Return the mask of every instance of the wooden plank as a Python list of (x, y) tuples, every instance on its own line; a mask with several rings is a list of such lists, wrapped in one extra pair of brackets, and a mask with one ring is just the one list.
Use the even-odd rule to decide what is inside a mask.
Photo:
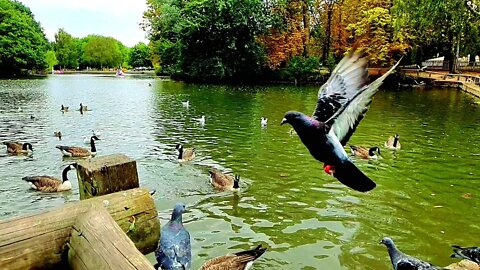
[(78, 218), (71, 232), (72, 236), (69, 243), (68, 261), (74, 270), (87, 270), (96, 269), (103, 270), (112, 269), (110, 270), (119, 269), (131, 270), (140, 269), (154, 269), (150, 263), (136, 248), (134, 244), (116, 223), (107, 211), (102, 207), (98, 207), (97, 209), (93, 209)]
[(62, 264), (62, 260), (65, 256), (66, 244), (69, 240), (72, 227), (77, 217), (92, 209), (105, 206), (107, 210), (123, 231), (127, 232), (131, 224), (129, 220), (133, 215), (135, 219), (135, 230), (127, 234), (141, 252), (145, 254), (152, 252), (156, 249), (160, 233), (160, 225), (156, 208), (154, 202), (147, 189), (138, 188), (81, 201), (69, 203), (52, 211), (0, 221), (0, 269), (41, 269), (57, 267)]
[(136, 161), (122, 154), (113, 154), (115, 155), (102, 156), (80, 161), (77, 164), (77, 177), (79, 184), (79, 191), (81, 200), (120, 191), (139, 187), (139, 182), (136, 164)]

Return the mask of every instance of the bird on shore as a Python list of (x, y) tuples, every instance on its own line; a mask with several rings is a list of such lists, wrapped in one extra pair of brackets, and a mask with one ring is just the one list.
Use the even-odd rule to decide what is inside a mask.
[(352, 156), (357, 156), (363, 159), (378, 159), (378, 157), (376, 154), (377, 152), (380, 156), (380, 151), (379, 147), (373, 147), (369, 148), (361, 146), (350, 145), (350, 148)]
[(96, 150), (95, 141), (97, 140), (101, 140), (96, 136), (91, 136), (90, 141), (90, 146), (91, 146), (90, 150), (86, 148), (73, 146), (65, 146), (57, 145), (56, 148), (60, 150), (62, 152), (63, 156), (70, 157), (84, 157), (95, 156), (96, 154)]
[(261, 125), (262, 127), (266, 127), (268, 123), (268, 118), (261, 117)]
[(179, 153), (177, 159), (180, 161), (190, 161), (194, 159), (195, 157), (195, 148), (184, 148), (182, 144), (177, 144), (176, 147), (176, 149), (178, 152)]
[(186, 206), (182, 203), (177, 203), (173, 209), (170, 221), (162, 227), (159, 244), (155, 252), (157, 263), (154, 267), (155, 269), (176, 270), (183, 270), (190, 269), (191, 265), (191, 241), (189, 232), (184, 228), (182, 220), (182, 214), (186, 212)]
[(62, 180), (56, 178), (51, 176), (26, 176), (21, 179), (30, 183), (32, 188), (38, 191), (48, 193), (58, 192), (70, 190), (72, 189), (72, 185), (70, 181), (67, 176), (68, 171), (73, 170), (71, 169), (76, 169), (76, 164), (71, 164), (64, 168), (62, 175)]
[(401, 149), (401, 145), (399, 141), (400, 135), (396, 134), (395, 135), (394, 137), (389, 137), (389, 138), (385, 143), (385, 147), (386, 147), (392, 150), (399, 150)]
[(209, 171), (210, 177), (210, 182), (215, 189), (221, 190), (238, 191), (240, 188), (239, 184), (240, 178), (238, 174), (233, 177), (229, 175), (227, 175), (215, 170), (211, 170)]
[(461, 258), (469, 260), (476, 263), (480, 266), (480, 247), (461, 247), (457, 245), (456, 245), (451, 246), (455, 249), (453, 249), (454, 254), (451, 255), (452, 258)]
[(359, 53), (350, 53), (340, 61), (325, 84), (319, 89), (317, 105), (312, 117), (306, 115), (300, 112), (292, 111), (287, 112), (282, 120), (281, 124), (289, 123), (295, 130), (303, 143), (314, 158), (323, 163), (325, 172), (332, 175), (345, 185), (357, 191), (365, 192), (374, 189), (376, 184), (358, 169), (352, 162), (343, 148), (366, 113), (374, 95), (386, 77), (395, 69), (399, 62), (383, 75), (371, 83), (367, 85), (367, 66), (368, 60), (361, 57)]
[(249, 250), (239, 252), (223, 256), (212, 259), (204, 263), (200, 269), (201, 270), (247, 270), (253, 265), (254, 261), (264, 254), (267, 248), (263, 248), (259, 244), (256, 248)]
[(384, 237), (380, 243), (383, 244), (387, 247), (390, 259), (394, 270), (441, 270), (442, 268), (433, 265), (427, 262), (423, 261), (411, 256), (405, 254), (398, 250), (393, 241), (393, 240), (388, 237)]
[(12, 154), (28, 154), (33, 153), (33, 148), (31, 144), (29, 143), (8, 142), (3, 142), (4, 146), (5, 144), (7, 148), (7, 153)]

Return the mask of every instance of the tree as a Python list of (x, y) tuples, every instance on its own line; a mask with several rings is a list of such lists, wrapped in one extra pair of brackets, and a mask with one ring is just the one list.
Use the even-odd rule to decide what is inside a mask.
[(79, 64), (78, 58), (79, 60), (79, 52), (78, 43), (77, 39), (73, 37), (63, 29), (59, 29), (59, 31), (55, 35), (55, 44), (54, 46), (56, 57), (59, 63), (62, 67), (76, 69)]
[(262, 0), (208, 0), (188, 1), (170, 0), (168, 1), (149, 1), (149, 12), (145, 13), (150, 28), (149, 32), (155, 53), (160, 55), (162, 70), (168, 68), (170, 72), (188, 79), (201, 80), (226, 80), (248, 78), (259, 73), (263, 65), (264, 51), (255, 38), (266, 31), (268, 18), (266, 9)]
[(91, 35), (86, 37), (83, 44), (83, 48), (82, 63), (87, 66), (99, 68), (110, 67), (116, 67), (120, 66), (123, 62), (122, 44), (118, 41), (113, 38), (96, 35)]
[(8, 0), (0, 0), (0, 74), (7, 75), (19, 74), (29, 70), (42, 70), (46, 68), (45, 55), (48, 45), (44, 32), (39, 23), (35, 21), (34, 17), (29, 8), (16, 1)]
[(132, 48), (131, 48), (128, 59), (128, 64), (133, 67), (151, 67), (152, 65), (150, 50), (150, 48), (145, 44), (141, 42), (137, 44)]
[(54, 51), (50, 50), (48, 50), (45, 56), (46, 62), (48, 65), (48, 69), (51, 70), (52, 70), (53, 67), (58, 64), (58, 60), (57, 59)]

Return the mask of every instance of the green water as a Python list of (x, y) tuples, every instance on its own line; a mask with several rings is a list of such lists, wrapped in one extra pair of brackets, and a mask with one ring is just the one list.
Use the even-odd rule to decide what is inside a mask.
[[(150, 78), (130, 77), (125, 79), (97, 76), (64, 75), (38, 80), (0, 80), (0, 140), (30, 141), (36, 150), (32, 158), (21, 156), (8, 156), (3, 149), (0, 153), (0, 215), (2, 219), (52, 208), (78, 199), (78, 185), (72, 172), (73, 191), (56, 194), (42, 194), (30, 190), (29, 185), (21, 180), (22, 176), (43, 174), (60, 176), (62, 168), (67, 164), (54, 146), (59, 143), (52, 133), (59, 130), (65, 135), (61, 144), (83, 146), (83, 136), (90, 135), (92, 128), (103, 138), (97, 145), (98, 154), (124, 153), (137, 160), (141, 185), (156, 190), (155, 198), (162, 224), (166, 223), (175, 201), (186, 202), (189, 212), (184, 215), (185, 225), (192, 237), (193, 269), (197, 269), (206, 259), (262, 244), (269, 250), (254, 264), (254, 269), (391, 269), (385, 246), (378, 244), (382, 237), (391, 236), (402, 251), (443, 266), (452, 263), (450, 244), (479, 245), (480, 228), (477, 215), (479, 210), (480, 106), (474, 98), (457, 90), (439, 89), (384, 89), (376, 95), (369, 111), (349, 143), (381, 147), (383, 159), (376, 161), (355, 160), (357, 166), (377, 183), (377, 188), (367, 194), (351, 191), (323, 172), (322, 165), (311, 157), (296, 135), (289, 134), (290, 127), (278, 125), (287, 110), (313, 112), (318, 87), (271, 86), (238, 88), (234, 87), (193, 85)], [(211, 167), (240, 174), (242, 190), (238, 195), (227, 192), (216, 192), (209, 186), (207, 170)], [(176, 160), (175, 143), (197, 148), (197, 158), (193, 163), (179, 164)], [(383, 147), (384, 141), (395, 133), (401, 134), (402, 151), (392, 152)], [(74, 110), (81, 101), (92, 110), (82, 115)], [(202, 127), (193, 119), (205, 114), (206, 124)], [(71, 111), (63, 114), (59, 111), (61, 103), (70, 106)], [(267, 129), (260, 127), (261, 116), (269, 118)], [(188, 109), (181, 105), (184, 100), (191, 101)]]

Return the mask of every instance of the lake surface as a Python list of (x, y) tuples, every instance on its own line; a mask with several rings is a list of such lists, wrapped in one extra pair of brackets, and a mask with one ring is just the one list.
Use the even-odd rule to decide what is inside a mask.
[[(69, 173), (74, 190), (58, 194), (43, 194), (32, 191), (22, 177), (28, 175), (61, 175), (62, 168), (68, 163), (54, 146), (59, 144), (83, 146), (83, 137), (91, 134), (92, 129), (101, 134), (101, 140), (97, 145), (98, 154), (123, 153), (137, 160), (141, 186), (158, 190), (154, 196), (162, 225), (169, 219), (172, 206), (178, 201), (186, 203), (189, 212), (184, 215), (185, 225), (192, 237), (193, 269), (197, 269), (206, 259), (262, 244), (269, 249), (254, 265), (253, 269), (391, 269), (386, 248), (378, 242), (385, 236), (391, 236), (402, 251), (443, 266), (456, 261), (450, 258), (452, 244), (479, 246), (480, 225), (478, 221), (480, 188), (480, 106), (477, 99), (455, 89), (384, 89), (377, 94), (367, 115), (351, 139), (352, 144), (381, 147), (383, 159), (376, 161), (354, 160), (358, 167), (378, 184), (377, 188), (366, 194), (350, 190), (322, 171), (322, 164), (312, 158), (297, 136), (289, 134), (290, 126), (279, 126), (285, 111), (294, 110), (310, 113), (314, 109), (318, 87), (269, 86), (254, 87), (206, 86), (139, 77), (117, 78), (113, 77), (76, 75), (54, 75), (47, 79), (27, 80), (0, 80), (0, 140), (31, 142), (35, 151), (33, 157), (7, 155), (5, 150), (0, 151), (0, 219), (53, 208), (80, 199), (75, 173)], [(209, 184), (208, 171), (211, 167), (241, 175), (242, 191), (238, 194), (214, 191)], [(197, 148), (197, 158), (191, 163), (178, 164), (174, 147), (178, 143)], [(383, 148), (384, 140), (396, 133), (401, 135), (402, 150), (395, 152)], [(77, 111), (80, 101), (91, 110), (82, 115)], [(260, 128), (261, 116), (269, 118), (267, 128)], [(201, 126), (193, 119), (206, 116), (206, 126)], [(62, 142), (53, 136), (53, 132), (60, 130), (64, 135)], [(63, 114), (59, 111), (61, 103), (70, 107), (70, 111)], [(181, 101), (190, 100), (189, 108), (183, 107)]]

